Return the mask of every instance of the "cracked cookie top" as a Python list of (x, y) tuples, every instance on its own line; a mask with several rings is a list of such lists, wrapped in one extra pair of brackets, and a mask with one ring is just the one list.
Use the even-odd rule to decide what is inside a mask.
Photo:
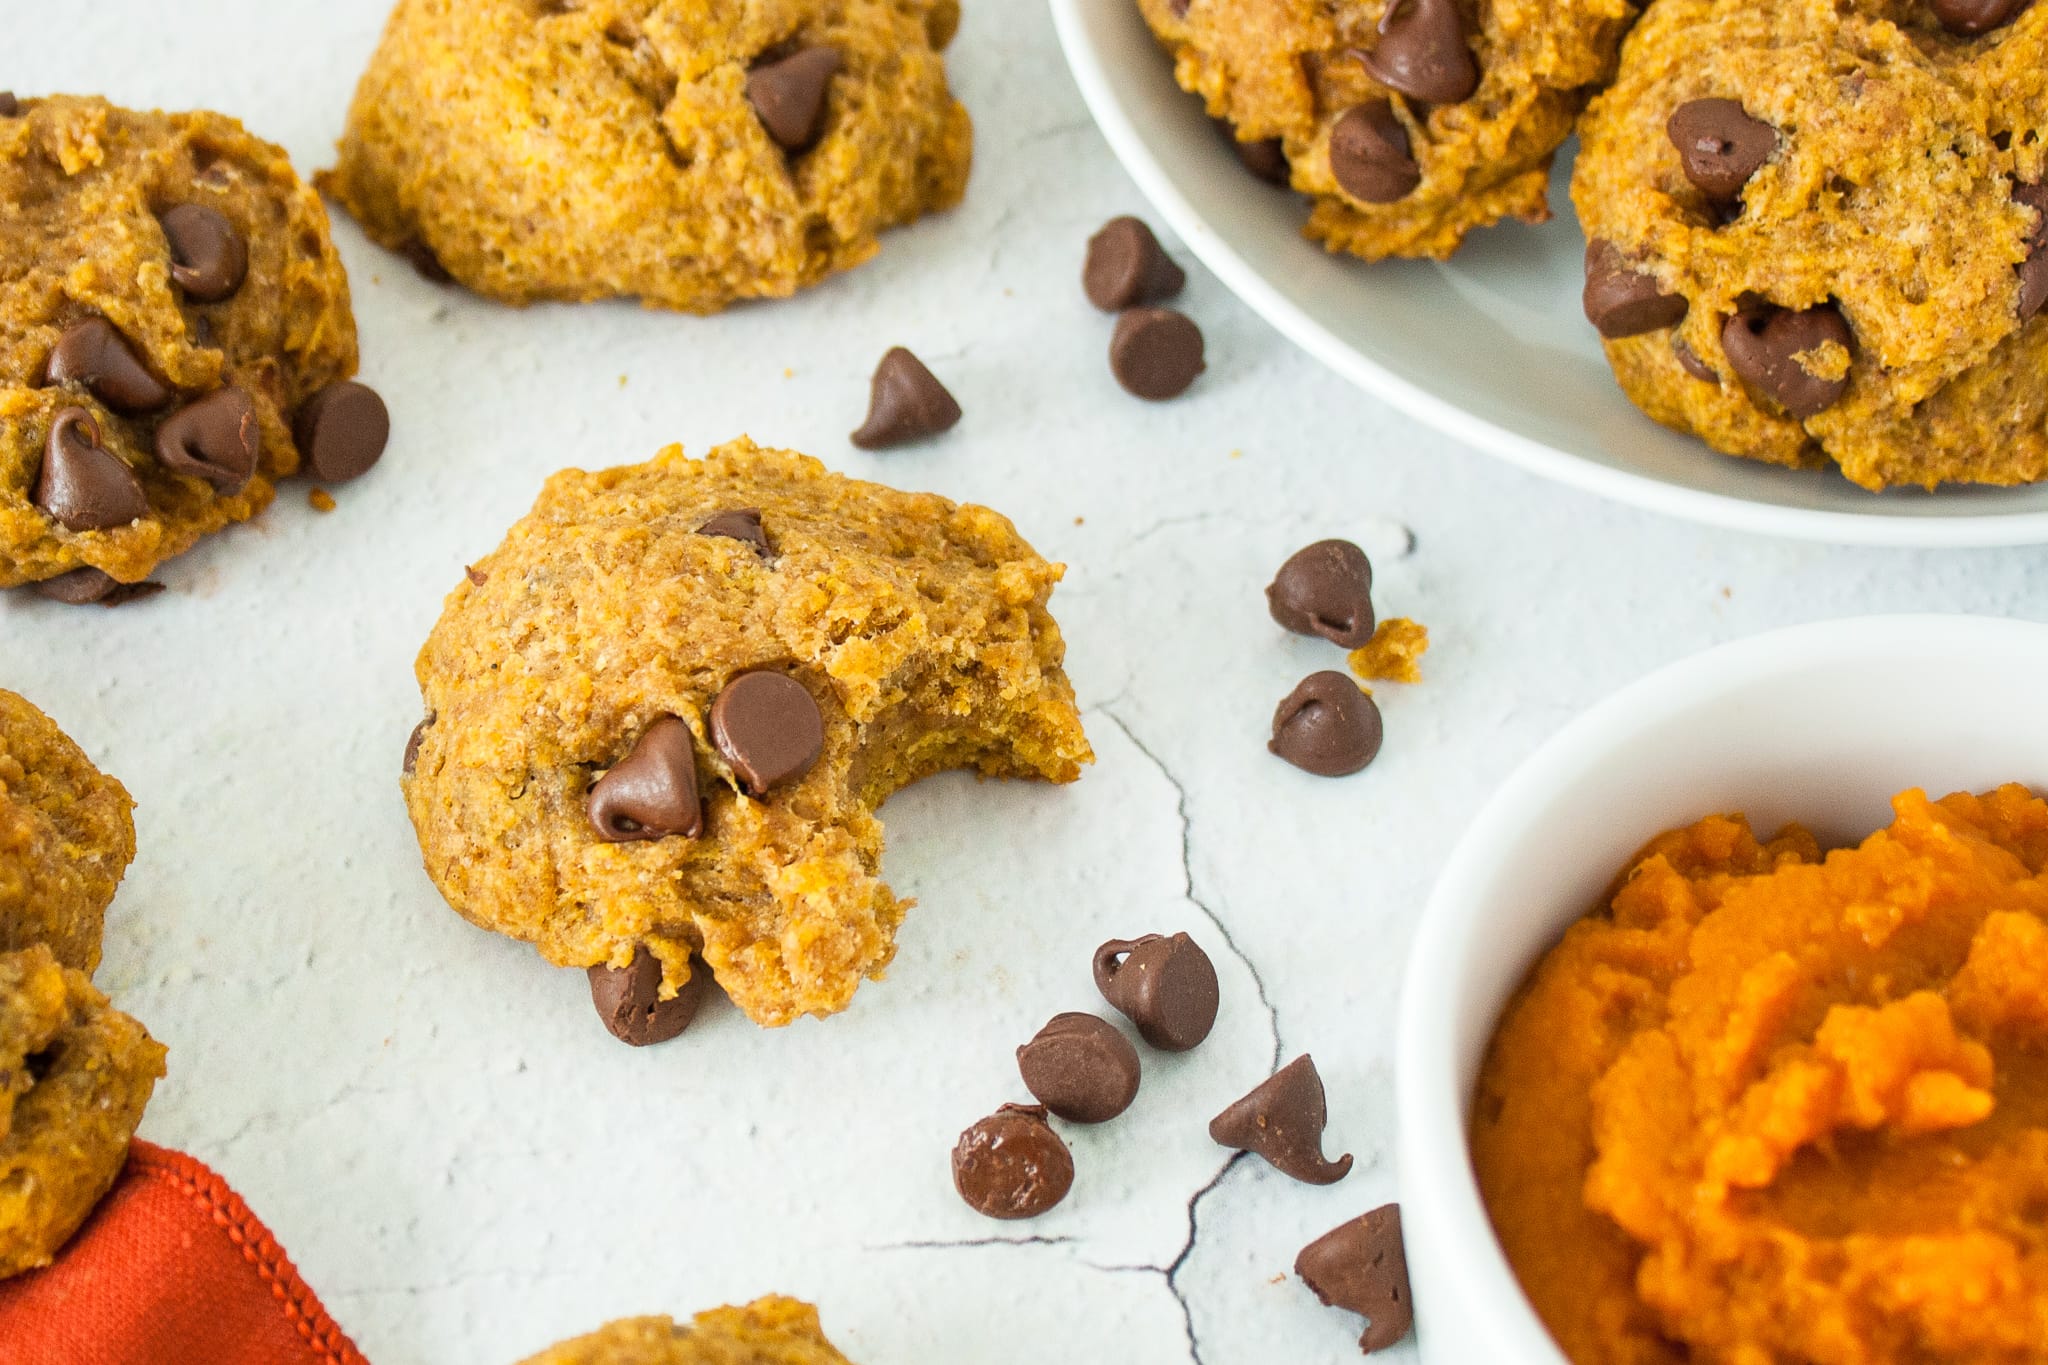
[(872, 256), (879, 231), (954, 205), (963, 194), (971, 155), (971, 122), (948, 88), (941, 52), (958, 25), (958, 0), (755, 0), (714, 6), (687, 0), (400, 0), (354, 99), (337, 166), (318, 181), (382, 242), (501, 302), (634, 296), (651, 305), (709, 314), (741, 298), (783, 297)]
[(851, 1365), (824, 1335), (816, 1308), (788, 1297), (768, 1296), (744, 1307), (723, 1307), (698, 1314), (690, 1324), (680, 1324), (665, 1316), (618, 1320), (593, 1333), (560, 1343), (526, 1360), (522, 1365)]
[(213, 113), (140, 113), (94, 97), (27, 99), (0, 121), (0, 540), (0, 587), (40, 582), (85, 569), (119, 583), (134, 583), (205, 535), (259, 512), (272, 499), (275, 481), (300, 466), (291, 420), (304, 402), (357, 367), (356, 339), (344, 269), (329, 240), (325, 210), (278, 147), (251, 137), (235, 120)]
[(136, 850), (131, 797), (118, 781), (100, 772), (46, 715), (18, 695), (0, 689), (0, 953), (45, 943), (64, 965), (90, 974), (100, 962), (103, 914)]
[(165, 1051), (138, 1022), (114, 1009), (81, 973), (61, 966), (45, 946), (0, 955), (0, 1279), (48, 1264), (112, 1184), (125, 1160), (128, 1144), (163, 1067)]
[(662, 961), (667, 996), (686, 981), (696, 952), (739, 1007), (763, 1025), (836, 1011), (888, 963), (904, 908), (878, 876), (883, 834), (873, 809), (900, 786), (945, 768), (1070, 781), (1091, 757), (1062, 665), (1065, 644), (1046, 604), (1063, 568), (1043, 560), (997, 512), (843, 478), (813, 459), (738, 440), (695, 462), (672, 446), (648, 464), (552, 477), (532, 512), (456, 588), (416, 664), (426, 716), (403, 783), (428, 870), (454, 908), (476, 923), (532, 942), (557, 965), (629, 967), (640, 944)]

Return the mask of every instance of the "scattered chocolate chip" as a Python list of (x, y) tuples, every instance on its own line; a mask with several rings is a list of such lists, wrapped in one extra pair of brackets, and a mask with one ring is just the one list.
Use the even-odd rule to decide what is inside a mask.
[(1219, 1010), (1220, 988), (1213, 964), (1207, 954), (1184, 932), (1169, 936), (1147, 935), (1135, 940), (1112, 940), (1099, 946), (1093, 958), (1093, 976), (1103, 999), (1129, 1018), (1149, 1045), (1165, 1052), (1186, 1052), (1198, 1046), (1210, 1033)]
[(1739, 198), (1746, 183), (1773, 155), (1779, 143), (1778, 133), (1768, 124), (1750, 116), (1739, 102), (1723, 98), (1695, 100), (1680, 106), (1667, 121), (1667, 135), (1679, 153), (1686, 178), (1711, 200), (1727, 203)]
[(1083, 273), (1084, 290), (1091, 303), (1104, 311), (1117, 312), (1135, 305), (1159, 302), (1177, 296), (1185, 285), (1186, 274), (1166, 253), (1147, 224), (1133, 216), (1122, 216), (1110, 220), (1089, 240)]
[(0, 90), (0, 117), (12, 118), (19, 114), (19, 104), (17, 98), (13, 92), (8, 90)]
[(1330, 132), (1329, 157), (1331, 172), (1344, 192), (1363, 202), (1377, 204), (1397, 202), (1415, 190), (1423, 177), (1407, 131), (1387, 101), (1377, 101), (1353, 107), (1337, 119)]
[(1056, 1016), (1025, 1045), (1017, 1049), (1017, 1058), (1024, 1085), (1049, 1112), (1070, 1122), (1092, 1124), (1115, 1118), (1127, 1109), (1138, 1092), (1141, 1068), (1136, 1049), (1114, 1025), (1090, 1013), (1063, 1013)]
[(1398, 1205), (1388, 1204), (1340, 1226), (1306, 1246), (1295, 1260), (1294, 1271), (1323, 1304), (1365, 1315), (1370, 1323), (1360, 1339), (1361, 1352), (1368, 1355), (1397, 1343), (1411, 1331), (1413, 1319), (1411, 1297)]
[(2027, 239), (2027, 257), (2017, 268), (2019, 279), (2018, 317), (2024, 322), (2037, 314), (2048, 301), (2048, 184), (2014, 184), (2013, 195), (2016, 201), (2036, 211), (2036, 219)]
[(1327, 1119), (1325, 1089), (1311, 1057), (1304, 1053), (1214, 1118), (1209, 1127), (1211, 1138), (1220, 1145), (1254, 1153), (1291, 1178), (1314, 1185), (1334, 1184), (1348, 1174), (1353, 1164), (1349, 1153), (1332, 1162), (1324, 1159), (1321, 1145)]
[(41, 597), (71, 605), (97, 604), (111, 608), (154, 596), (164, 591), (164, 584), (153, 581), (123, 584), (97, 568), (83, 567), (33, 585), (35, 590)]
[(1845, 392), (1849, 379), (1825, 377), (1809, 372), (1797, 358), (1830, 343), (1853, 349), (1853, 337), (1845, 320), (1834, 305), (1824, 304), (1798, 311), (1767, 305), (1749, 306), (1727, 320), (1722, 333), (1723, 348), (1737, 377), (1775, 401), (1796, 418), (1811, 418), (1833, 405)]
[(1977, 37), (2010, 23), (2028, 4), (2030, 0), (1931, 0), (1931, 6), (1937, 18), (1950, 33), (1963, 37)]
[(663, 716), (647, 728), (629, 753), (592, 786), (588, 802), (588, 819), (599, 838), (607, 842), (647, 841), (672, 836), (695, 839), (703, 830), (703, 814), (697, 786), (694, 739), (687, 723), (673, 716)]
[(969, 1206), (988, 1217), (1006, 1220), (1029, 1219), (1054, 1208), (1070, 1191), (1075, 1172), (1070, 1151), (1047, 1121), (1047, 1110), (1041, 1106), (1006, 1105), (962, 1132), (951, 1157), (955, 1187)]
[(124, 526), (148, 514), (149, 506), (142, 485), (132, 469), (101, 445), (98, 424), (87, 410), (74, 407), (60, 410), (53, 418), (33, 496), (33, 503), (71, 531), (80, 532)]
[(700, 1010), (711, 975), (701, 963), (693, 963), (692, 975), (672, 999), (661, 1000), (662, 964), (644, 945), (637, 945), (630, 965), (621, 969), (598, 963), (587, 970), (593, 1005), (607, 1030), (618, 1039), (637, 1048), (666, 1041), (682, 1034)]
[(246, 389), (227, 386), (175, 412), (159, 425), (154, 449), (159, 462), (174, 472), (203, 479), (223, 495), (231, 496), (243, 490), (255, 472), (260, 452), (260, 434), (254, 404)]
[(1469, 47), (1457, 0), (1392, 0), (1377, 26), (1381, 41), (1369, 52), (1357, 53), (1369, 73), (1383, 85), (1416, 101), (1433, 105), (1458, 103), (1470, 97), (1479, 85), (1480, 73)]
[(1674, 338), (1672, 345), (1674, 354), (1681, 367), (1689, 374), (1701, 381), (1718, 384), (1720, 379), (1719, 373), (1703, 360), (1681, 339)]
[(1121, 314), (1113, 332), (1110, 349), (1110, 367), (1118, 382), (1129, 392), (1148, 401), (1162, 401), (1183, 394), (1205, 368), (1203, 336), (1196, 324), (1178, 311), (1154, 307), (1136, 307)]
[(1612, 243), (1596, 238), (1588, 244), (1585, 262), (1585, 281), (1582, 300), (1585, 315), (1604, 338), (1620, 339), (1670, 327), (1682, 322), (1688, 311), (1688, 301), (1682, 294), (1666, 293), (1654, 274), (1631, 266)]
[(189, 298), (200, 302), (215, 302), (231, 296), (241, 287), (247, 272), (248, 257), (246, 243), (241, 233), (218, 211), (206, 205), (188, 203), (177, 205), (160, 216), (160, 223), (170, 246), (172, 277)]
[(415, 772), (418, 754), (427, 732), (435, 717), (429, 716), (417, 724), (411, 733), (405, 746), (402, 767), (403, 774), (409, 776)]
[(805, 47), (783, 58), (757, 66), (747, 76), (746, 94), (763, 126), (773, 140), (788, 153), (800, 153), (809, 149), (821, 135), (827, 87), (832, 77), (842, 68), (842, 58), (837, 49), (827, 46)]
[(1275, 713), (1269, 751), (1313, 774), (1333, 777), (1347, 775), (1366, 768), (1379, 753), (1383, 739), (1383, 721), (1376, 703), (1344, 673), (1327, 670), (1310, 675), (1283, 700)]
[(437, 285), (446, 285), (455, 283), (454, 277), (441, 262), (437, 254), (424, 242), (416, 238), (405, 240), (399, 251), (422, 279)]
[(887, 351), (872, 376), (870, 407), (864, 424), (849, 438), (858, 447), (869, 450), (889, 448), (947, 431), (961, 420), (962, 409), (948, 390), (913, 353), (899, 345)]
[(1228, 142), (1245, 168), (1256, 177), (1274, 185), (1286, 186), (1290, 183), (1291, 173), (1283, 140), (1278, 137), (1248, 141), (1239, 140), (1235, 127), (1228, 119), (1213, 119), (1212, 123), (1221, 137)]
[(751, 545), (760, 556), (767, 557), (771, 552), (771, 546), (762, 523), (760, 509), (738, 509), (716, 513), (698, 527), (696, 533), (701, 535), (738, 540)]
[(76, 323), (63, 333), (46, 362), (45, 377), (48, 384), (82, 384), (111, 409), (128, 416), (155, 411), (170, 400), (174, 391), (147, 369), (125, 337), (106, 318), (93, 316)]
[(326, 386), (301, 405), (294, 421), (294, 438), (300, 452), (303, 468), (325, 482), (344, 482), (363, 475), (379, 461), (388, 441), (390, 430), (389, 411), (380, 396), (368, 386), (352, 381), (339, 381)]
[(714, 701), (709, 717), (710, 735), (719, 752), (728, 760), (747, 793), (758, 798), (807, 774), (821, 754), (824, 736), (822, 713), (806, 686), (786, 674), (769, 671), (746, 672), (727, 684)]
[(1350, 541), (1333, 539), (1317, 542), (1298, 551), (1285, 562), (1265, 592), (1273, 620), (1291, 632), (1320, 636), (1347, 649), (1359, 649), (1371, 640), (1376, 622), (1371, 597), (1373, 572), (1365, 552)]

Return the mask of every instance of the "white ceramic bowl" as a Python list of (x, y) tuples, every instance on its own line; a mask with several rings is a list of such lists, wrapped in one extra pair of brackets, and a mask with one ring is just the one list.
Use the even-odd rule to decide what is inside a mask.
[(1425, 913), (1405, 978), (1397, 1054), (1398, 1129), (1403, 1215), (1423, 1356), (1432, 1365), (1565, 1365), (1522, 1294), (1493, 1234), (1471, 1171), (1466, 1134), (1468, 1099), (1501, 1008), (1535, 962), (1600, 896), (1627, 860), (1655, 834), (1714, 812), (1743, 811), (1764, 831), (1798, 819), (1828, 842), (1851, 842), (1889, 822), (1889, 796), (1916, 785), (1937, 795), (2019, 781), (2048, 791), (2048, 726), (2042, 723), (2041, 688), (2048, 675), (2048, 625), (1970, 617), (1874, 617), (1789, 629), (1730, 644), (1664, 669), (1607, 700), (1561, 731), (1500, 788), (1453, 853)]
[(1168, 59), (1147, 30), (1133, 0), (1050, 0), (1069, 65), (1103, 133), (1139, 187), (1175, 232), (1232, 291), (1303, 348), (1371, 393), (1474, 446), (1536, 473), (1621, 501), (1710, 524), (1836, 543), (1913, 546), (1982, 546), (2048, 543), (2048, 487), (1869, 494), (1831, 473), (1789, 471), (1720, 455), (1643, 417), (1622, 395), (1579, 308), (1584, 245), (1559, 172), (1552, 198), (1559, 217), (1543, 228), (1509, 225), (1474, 234), (1452, 263), (1386, 262), (1370, 267), (1301, 238), (1301, 200), (1249, 177), (1204, 117), (1199, 101), (1176, 88)]

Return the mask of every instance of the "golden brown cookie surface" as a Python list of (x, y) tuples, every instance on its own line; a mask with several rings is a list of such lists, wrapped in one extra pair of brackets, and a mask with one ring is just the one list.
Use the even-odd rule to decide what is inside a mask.
[(2034, 5), (1976, 37), (1950, 32), (1923, 0), (1794, 0), (1766, 6), (1711, 0), (1660, 0), (1627, 42), (1618, 82), (1588, 109), (1572, 193), (1596, 253), (1588, 313), (1606, 316), (1607, 353), (1628, 395), (1651, 416), (1729, 453), (1791, 466), (1831, 464), (1868, 489), (1962, 481), (2012, 485), (2048, 477), (2048, 327), (2037, 317), (2048, 261), (2024, 268), (2042, 244), (2041, 191), (2048, 106), (2048, 7)]
[(948, 89), (941, 52), (958, 24), (958, 0), (761, 0), (716, 6), (697, 0), (400, 0), (356, 95), (338, 166), (318, 179), (386, 247), (425, 251), (456, 280), (502, 302), (635, 296), (652, 305), (708, 314), (740, 299), (785, 296), (874, 255), (878, 232), (956, 203), (964, 191), (971, 155), (971, 123)]
[(687, 1325), (663, 1316), (618, 1320), (589, 1335), (563, 1342), (528, 1359), (521, 1365), (850, 1365), (825, 1337), (815, 1308), (796, 1300), (770, 1295), (744, 1307), (724, 1307), (700, 1313)]
[(1314, 198), (1307, 234), (1332, 248), (1364, 257), (1449, 257), (1471, 230), (1509, 218), (1546, 221), (1549, 166), (1592, 86), (1610, 78), (1622, 36), (1638, 11), (1630, 0), (1176, 0), (1137, 0), (1149, 24), (1175, 57), (1177, 79), (1249, 145), (1280, 138), (1293, 186)]
[(45, 943), (62, 964), (90, 974), (100, 962), (103, 914), (136, 850), (131, 797), (118, 781), (100, 772), (45, 714), (19, 696), (0, 689), (0, 953)]
[(21, 100), (16, 116), (0, 118), (0, 587), (38, 582), (88, 567), (130, 584), (209, 533), (256, 514), (273, 498), (274, 481), (299, 467), (290, 419), (305, 398), (356, 369), (356, 341), (345, 272), (329, 240), (325, 210), (279, 150), (222, 115), (137, 113), (92, 97)]
[(112, 1008), (83, 974), (60, 966), (45, 947), (0, 954), (0, 1279), (48, 1264), (114, 1181), (126, 1157), (128, 1144), (163, 1067), (164, 1050), (138, 1022)]
[(662, 960), (670, 993), (686, 979), (693, 950), (752, 1019), (771, 1026), (844, 1008), (861, 980), (883, 970), (904, 908), (878, 876), (883, 834), (873, 808), (905, 784), (949, 767), (1070, 782), (1091, 757), (1063, 668), (1064, 643), (1046, 605), (1062, 567), (1045, 562), (997, 512), (838, 477), (814, 460), (740, 439), (692, 462), (673, 446), (648, 464), (552, 477), (533, 510), (452, 594), (416, 665), (428, 718), (403, 784), (427, 868), (452, 906), (478, 925), (533, 942), (558, 966), (627, 965), (642, 942)]

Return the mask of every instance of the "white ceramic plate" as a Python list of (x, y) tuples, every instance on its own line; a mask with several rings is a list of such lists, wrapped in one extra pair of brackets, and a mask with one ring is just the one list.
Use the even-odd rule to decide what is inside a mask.
[(1597, 900), (1626, 860), (1658, 833), (1716, 811), (1743, 811), (1763, 830), (1803, 821), (1826, 843), (1850, 843), (1889, 823), (1889, 797), (1916, 784), (1937, 795), (2018, 781), (2048, 791), (2048, 728), (2039, 724), (2038, 680), (2048, 668), (2048, 626), (1975, 617), (1873, 617), (1790, 628), (1729, 644), (1670, 666), (1601, 703), (1558, 733), (1495, 793), (1451, 856), (1426, 909), (1404, 980), (1397, 1058), (1397, 1096), (1403, 1218), (1423, 1355), (1429, 1365), (1566, 1365), (1521, 1293), (1487, 1219), (1471, 1167), (1465, 1127), (1469, 1098), (1501, 1008), (1535, 961)]
[(1303, 348), (1371, 393), (1481, 450), (1572, 486), (1663, 513), (1726, 527), (1836, 543), (1939, 547), (2048, 543), (2048, 488), (1868, 494), (1832, 473), (1788, 471), (1722, 456), (1643, 417), (1621, 394), (1579, 309), (1584, 242), (1570, 208), (1562, 165), (1553, 188), (1554, 222), (1537, 229), (1514, 223), (1474, 234), (1452, 263), (1388, 262), (1369, 267), (1303, 239), (1301, 198), (1249, 177), (1212, 129), (1196, 98), (1183, 93), (1131, 0), (1050, 0), (1062, 44), (1081, 91), (1116, 154), (1167, 223), (1232, 291)]

